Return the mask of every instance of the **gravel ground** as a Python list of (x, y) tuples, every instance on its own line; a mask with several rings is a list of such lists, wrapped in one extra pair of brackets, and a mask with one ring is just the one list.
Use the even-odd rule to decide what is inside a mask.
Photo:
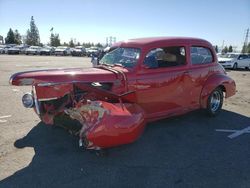
[(236, 82), (238, 91), (236, 95), (226, 100), (224, 104), (222, 113), (217, 117), (209, 118), (202, 111), (193, 112), (183, 116), (157, 121), (148, 125), (142, 137), (135, 143), (111, 149), (103, 156), (99, 156), (92, 152), (79, 149), (77, 138), (70, 135), (65, 130), (43, 125), (32, 110), (23, 108), (21, 101), (23, 93), (30, 91), (30, 87), (17, 87), (8, 85), (8, 80), (11, 74), (20, 71), (39, 69), (65, 67), (91, 67), (90, 59), (81, 57), (63, 57), (8, 55), (0, 55), (0, 109), (0, 165), (0, 187), (79, 187), (181, 187), (246, 187), (250, 187), (250, 134), (246, 133), (232, 139), (228, 138), (229, 132), (219, 132), (214, 130), (221, 129), (240, 130), (250, 126), (250, 71), (240, 70), (227, 72)]

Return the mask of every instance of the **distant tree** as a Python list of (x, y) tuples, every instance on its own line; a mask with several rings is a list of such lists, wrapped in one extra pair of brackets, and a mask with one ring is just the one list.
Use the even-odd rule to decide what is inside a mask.
[(30, 25), (30, 29), (27, 30), (27, 34), (26, 43), (29, 45), (38, 45), (40, 44), (40, 40), (39, 31), (36, 25), (35, 26), (35, 22), (33, 16), (31, 18)]
[(231, 45), (230, 45), (228, 49), (228, 52), (233, 52), (233, 49)]
[(63, 46), (70, 46), (65, 42), (64, 41)]
[(5, 43), (8, 44), (14, 44), (15, 42), (15, 35), (12, 29), (10, 28), (7, 34), (7, 37), (5, 39)]
[(80, 42), (77, 42), (77, 46), (81, 46)]
[(250, 43), (247, 44), (249, 45), (245, 45), (245, 43), (242, 48), (242, 51), (240, 52), (245, 53), (250, 53)]
[(73, 40), (72, 38), (69, 42), (69, 46), (71, 47), (75, 47)]
[(86, 48), (88, 48), (92, 45), (89, 43), (84, 43), (82, 45)]
[(59, 34), (55, 34), (51, 33), (50, 40), (50, 45), (55, 47), (60, 46), (60, 41)]
[(95, 46), (99, 48), (102, 48), (103, 46), (103, 45), (99, 43), (98, 42)]
[(16, 29), (14, 33), (15, 42), (13, 43), (17, 44), (21, 44), (22, 43), (22, 39), (20, 34), (17, 29)]
[(215, 49), (216, 53), (218, 53), (218, 46), (216, 44)]
[(224, 53), (227, 53), (228, 51), (228, 47), (226, 45), (223, 50), (222, 48), (222, 52)]

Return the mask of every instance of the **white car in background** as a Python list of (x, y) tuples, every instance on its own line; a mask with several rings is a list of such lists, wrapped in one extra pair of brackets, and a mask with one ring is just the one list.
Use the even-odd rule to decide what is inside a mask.
[(225, 68), (235, 69), (240, 68), (244, 68), (249, 69), (250, 67), (250, 56), (249, 54), (235, 53), (228, 53), (223, 55), (219, 57), (218, 58), (218, 62)]
[(25, 54), (27, 55), (31, 54), (34, 55), (38, 55), (40, 53), (41, 47), (37, 46), (30, 46), (30, 47), (26, 49)]
[(71, 55), (71, 49), (69, 47), (65, 46), (59, 46), (55, 49), (55, 53), (54, 51), (55, 55), (62, 55), (66, 56), (67, 55)]

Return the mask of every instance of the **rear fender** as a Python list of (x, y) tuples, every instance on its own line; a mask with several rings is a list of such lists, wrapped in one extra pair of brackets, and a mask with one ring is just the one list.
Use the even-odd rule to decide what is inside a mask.
[(207, 106), (207, 101), (209, 96), (214, 89), (218, 87), (222, 87), (222, 89), (225, 93), (225, 97), (227, 98), (234, 95), (236, 91), (236, 85), (233, 79), (232, 79), (226, 75), (218, 74), (217, 75), (213, 75), (208, 78), (202, 90), (200, 98), (200, 102), (201, 108), (206, 108)]

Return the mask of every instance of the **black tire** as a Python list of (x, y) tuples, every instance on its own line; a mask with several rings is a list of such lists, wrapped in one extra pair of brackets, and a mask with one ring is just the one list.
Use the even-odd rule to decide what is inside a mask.
[(233, 66), (233, 68), (235, 71), (238, 67), (238, 65), (236, 61)]
[(208, 98), (207, 105), (207, 110), (206, 108), (208, 115), (209, 115), (213, 117), (214, 116), (218, 115), (221, 111), (221, 110), (223, 103), (223, 92), (221, 88), (219, 87), (215, 89), (211, 92), (211, 93)]

